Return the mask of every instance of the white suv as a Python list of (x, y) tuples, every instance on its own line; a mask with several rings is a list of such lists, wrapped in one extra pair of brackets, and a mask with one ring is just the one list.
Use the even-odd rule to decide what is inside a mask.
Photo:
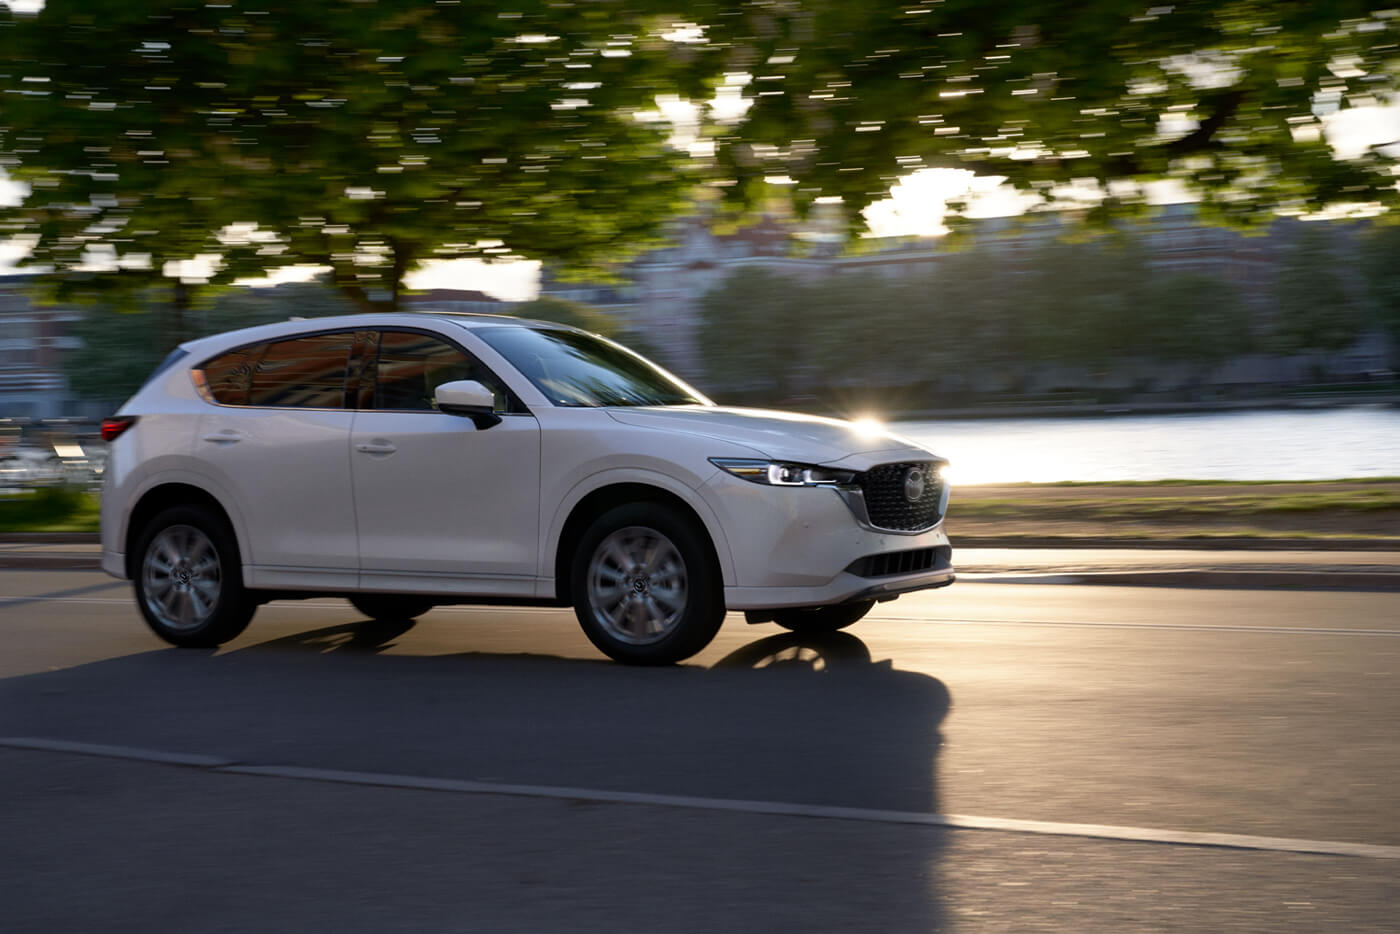
[(338, 593), (371, 618), (409, 618), (446, 603), (572, 604), (589, 639), (614, 660), (657, 664), (685, 659), (708, 645), (728, 609), (797, 630), (832, 630), (858, 621), (878, 599), (952, 583), (951, 551), (942, 524), (948, 496), (940, 458), (896, 436), (836, 419), (716, 406), (682, 381), (616, 343), (564, 326), (503, 317), (389, 313), (284, 322), (193, 341), (178, 348), (102, 430), (111, 444), (102, 500), (103, 568), (133, 582), (139, 608), (155, 633), (176, 645), (215, 646), (239, 635), (260, 602)]

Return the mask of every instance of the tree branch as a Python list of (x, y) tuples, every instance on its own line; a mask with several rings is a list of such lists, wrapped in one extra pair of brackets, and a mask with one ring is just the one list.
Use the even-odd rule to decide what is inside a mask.
[(1175, 158), (1215, 147), (1213, 137), (1238, 110), (1246, 95), (1245, 89), (1235, 88), (1217, 97), (1215, 106), (1211, 114), (1192, 132), (1167, 144), (1163, 148), (1171, 158)]
[[(1209, 116), (1191, 133), (1162, 145), (1143, 147), (1141, 154), (1165, 154), (1169, 160), (1218, 148), (1214, 137), (1237, 112), (1247, 95), (1244, 89), (1236, 88), (1215, 97), (1215, 105)], [(1142, 159), (1136, 153), (1093, 160), (1099, 177), (1129, 179), (1144, 174), (1146, 170)], [(1008, 159), (959, 159), (955, 167), (970, 170), (979, 175), (1001, 175), (1015, 180), (1018, 167), (1028, 167), (1034, 164)]]

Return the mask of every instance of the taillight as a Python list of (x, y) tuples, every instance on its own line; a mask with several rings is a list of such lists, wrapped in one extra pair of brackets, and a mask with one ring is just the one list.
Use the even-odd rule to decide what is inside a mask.
[(137, 416), (114, 416), (102, 420), (100, 432), (102, 439), (107, 442), (112, 442), (137, 422)]

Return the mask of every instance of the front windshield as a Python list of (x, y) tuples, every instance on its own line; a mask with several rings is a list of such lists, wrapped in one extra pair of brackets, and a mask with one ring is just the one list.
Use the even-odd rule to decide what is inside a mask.
[(517, 326), (482, 327), (474, 332), (514, 366), (555, 405), (579, 407), (616, 406), (647, 406), (709, 404), (706, 399), (678, 379), (641, 357), (615, 344), (582, 332), (560, 329)]

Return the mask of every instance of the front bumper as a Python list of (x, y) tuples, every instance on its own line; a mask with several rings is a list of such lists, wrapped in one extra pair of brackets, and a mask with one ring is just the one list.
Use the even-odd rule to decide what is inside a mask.
[(101, 556), (101, 569), (110, 576), (120, 579), (127, 579), (127, 573), (124, 554), (108, 549), (103, 549)]
[(720, 471), (701, 490), (724, 528), (734, 572), (724, 589), (726, 604), (731, 611), (826, 605), (887, 596), (950, 584), (954, 579), (949, 543), (942, 523), (924, 532), (909, 535), (863, 527), (835, 489), (823, 487), (772, 487), (749, 482)]
[(725, 587), (726, 608), (737, 611), (821, 606), (873, 599), (890, 599), (900, 594), (950, 585), (957, 579), (951, 567), (945, 572), (874, 583), (844, 574), (823, 588), (759, 588)]

